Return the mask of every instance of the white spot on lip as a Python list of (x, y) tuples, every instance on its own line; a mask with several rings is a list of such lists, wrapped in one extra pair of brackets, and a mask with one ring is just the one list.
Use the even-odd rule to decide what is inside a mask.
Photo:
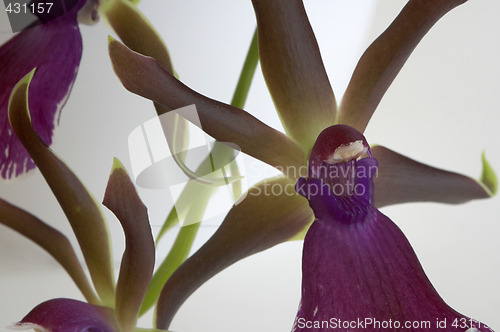
[(317, 316), (316, 315), (318, 311), (318, 306), (316, 306), (313, 313), (313, 316)]
[(367, 147), (365, 147), (362, 140), (357, 140), (346, 145), (342, 145), (337, 148), (334, 152), (325, 162), (330, 164), (334, 164), (348, 161), (357, 158), (367, 151)]

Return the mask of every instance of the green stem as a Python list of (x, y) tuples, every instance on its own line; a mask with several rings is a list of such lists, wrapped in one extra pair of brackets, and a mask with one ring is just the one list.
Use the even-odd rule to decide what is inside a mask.
[[(163, 286), (175, 271), (184, 261), (188, 256), (201, 222), (181, 227), (173, 246), (169, 253), (160, 266), (154, 274), (145, 296), (139, 315), (142, 315), (152, 307), (156, 302)], [(235, 107), (242, 108), (244, 107), (255, 71), (258, 63), (258, 49), (257, 30), (255, 30), (250, 47), (241, 72), (231, 103)], [(208, 189), (202, 193), (204, 198), (197, 200), (193, 200), (193, 204), (188, 206), (189, 210), (187, 212), (186, 219), (197, 218), (201, 221), (204, 212), (208, 203), (208, 200), (214, 191), (214, 186), (206, 186)], [(182, 215), (185, 211), (176, 211), (174, 206), (170, 212), (157, 238), (157, 243), (164, 234), (180, 221), (178, 215)], [(224, 149), (218, 153), (218, 158), (225, 160), (231, 157), (234, 152), (229, 149)], [(189, 182), (181, 194), (182, 196), (192, 190), (195, 185), (200, 185), (195, 182)], [(200, 167), (204, 167), (211, 164), (211, 158), (216, 146), (201, 164)]]
[(243, 108), (245, 104), (248, 94), (257, 66), (259, 58), (258, 49), (258, 43), (257, 30), (255, 30), (249, 50), (236, 87), (231, 103), (231, 105), (239, 108)]
[(194, 240), (200, 226), (199, 222), (187, 226), (181, 227), (172, 248), (169, 253), (155, 273), (150, 283), (138, 316), (141, 316), (151, 308), (156, 302), (163, 286), (173, 273), (184, 261), (188, 256)]
[[(243, 108), (246, 102), (251, 84), (256, 70), (259, 58), (258, 51), (258, 44), (257, 32), (256, 28), (245, 60), (233, 97), (230, 104), (239, 108)], [(178, 215), (181, 214), (181, 211), (177, 212), (173, 207), (167, 217), (156, 239), (156, 244), (161, 239), (166, 232), (179, 223), (179, 219)], [(202, 162), (196, 171), (198, 173), (203, 168), (210, 163), (210, 155), (214, 152), (212, 151)], [(238, 184), (241, 183), (237, 181), (233, 183), (233, 190), (238, 191)], [(224, 159), (229, 158), (229, 151), (220, 157)], [(235, 170), (233, 164), (231, 168), (232, 174)], [(187, 188), (183, 190), (182, 195), (189, 189)], [(238, 174), (237, 170), (234, 174)]]

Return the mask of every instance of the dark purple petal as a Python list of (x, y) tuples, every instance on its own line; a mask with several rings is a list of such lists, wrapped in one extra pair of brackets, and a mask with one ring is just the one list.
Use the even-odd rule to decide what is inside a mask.
[(307, 152), (312, 147), (319, 133), (326, 127), (335, 123), (337, 107), (333, 92), (324, 68), (317, 42), (311, 27), (301, 0), (252, 0), (257, 20), (259, 48), (259, 54), (263, 73), (268, 87), (287, 134), (298, 142)]
[(119, 276), (116, 289), (116, 313), (121, 327), (128, 332), (135, 327), (138, 313), (153, 272), (155, 261), (155, 248), (148, 217), (147, 209), (139, 197), (129, 176), (121, 163), (115, 159), (104, 197), (103, 204), (109, 208), (117, 217), (123, 228), (126, 239), (126, 246), (121, 263)]
[(467, 0), (410, 0), (395, 20), (382, 35), (375, 40), (365, 52), (358, 63), (341, 103), (339, 112), (338, 123), (350, 125), (363, 133), (381, 99), (419, 42), (438, 20), (448, 12), (457, 6), (465, 2)]
[(34, 329), (52, 332), (114, 332), (119, 331), (115, 322), (112, 309), (97, 306), (71, 299), (61, 299), (53, 299), (42, 303), (37, 306), (26, 316), (18, 323), (12, 327), (16, 329)]
[(7, 108), (10, 94), (15, 84), (36, 66), (37, 70), (30, 87), (30, 114), (34, 128), (43, 141), (50, 146), (52, 142), (52, 136), (55, 125), (58, 121), (60, 112), (69, 94), (77, 73), (82, 51), (82, 42), (76, 19), (76, 12), (59, 17), (45, 24), (39, 25), (21, 32), (15, 36), (0, 48), (0, 171), (2, 179), (9, 179), (20, 175), (34, 168), (34, 163), (12, 130), (7, 117)]
[(29, 8), (33, 14), (37, 16), (42, 22), (47, 22), (58, 18), (64, 15), (70, 15), (74, 16), (85, 4), (88, 0), (56, 0), (51, 2), (52, 6), (49, 7), (46, 0), (31, 0)]
[[(312, 198), (311, 205), (315, 211), (317, 219), (310, 228), (304, 241), (303, 263), (302, 298), (293, 331), (323, 331), (328, 329), (322, 328), (306, 328), (306, 322), (327, 321), (336, 324), (343, 322), (361, 322), (365, 325), (353, 325), (360, 331), (378, 331), (382, 330), (401, 331), (464, 331), (468, 328), (474, 327), (482, 331), (492, 331), (486, 325), (468, 318), (456, 312), (443, 301), (426, 276), (412, 248), (402, 232), (392, 221), (373, 207), (355, 199), (342, 202), (331, 192), (325, 195)], [(427, 328), (407, 328), (406, 323), (430, 322)], [(345, 325), (330, 325), (328, 331), (348, 331)], [(392, 321), (392, 328), (382, 329), (374, 324), (387, 324)], [(445, 326), (435, 325), (446, 320)], [(453, 322), (458, 323), (458, 328), (453, 326)], [(326, 187), (324, 192), (328, 192), (330, 188)]]

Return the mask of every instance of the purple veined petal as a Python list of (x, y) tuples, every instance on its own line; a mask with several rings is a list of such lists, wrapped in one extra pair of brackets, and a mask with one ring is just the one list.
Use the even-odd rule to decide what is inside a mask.
[[(410, 244), (402, 232), (390, 219), (362, 200), (352, 199), (343, 202), (331, 192), (329, 188), (318, 180), (313, 179), (307, 184), (324, 187), (323, 195), (312, 197), (310, 202), (317, 219), (310, 228), (304, 242), (303, 258), (302, 299), (294, 325), (293, 331), (345, 331), (349, 329), (363, 331), (463, 331), (474, 327), (480, 331), (493, 331), (484, 324), (469, 318), (457, 312), (447, 305), (435, 290), (425, 274)], [(349, 209), (343, 208), (346, 203)], [(302, 178), (299, 182), (307, 181)]]
[(0, 173), (2, 179), (11, 179), (29, 171), (36, 166), (25, 149), (12, 130), (7, 117), (7, 109), (10, 94), (16, 83), (36, 66), (37, 70), (30, 88), (30, 113), (34, 129), (45, 143), (50, 146), (55, 125), (59, 120), (60, 112), (66, 101), (77, 73), (82, 51), (82, 42), (75, 15), (68, 14), (21, 32), (16, 35), (0, 48)]
[(199, 113), (202, 129), (219, 141), (233, 143), (240, 147), (241, 151), (267, 163), (285, 172), (291, 168), (299, 168), (305, 164), (305, 154), (302, 148), (294, 141), (282, 133), (275, 130), (266, 125), (243, 110), (210, 99), (190, 89), (165, 70), (154, 59), (135, 53), (114, 39), (109, 41), (109, 52), (115, 72), (127, 90), (156, 102), (171, 109), (177, 109), (194, 103)]
[(116, 290), (116, 315), (121, 327), (126, 331), (130, 331), (135, 327), (138, 313), (153, 272), (155, 261), (155, 248), (148, 217), (147, 209), (139, 197), (134, 186), (122, 164), (115, 158), (103, 202), (117, 217), (122, 225), (126, 239), (126, 247), (122, 259)]
[(298, 142), (307, 152), (311, 149), (319, 133), (325, 128), (335, 123), (337, 107), (334, 95), (324, 68), (318, 45), (301, 0), (255, 0), (252, 1), (256, 14), (258, 31), (259, 53), (263, 73), (268, 87), (279, 115), (287, 134)]
[(108, 308), (93, 305), (83, 302), (71, 299), (57, 298), (39, 304), (18, 323), (10, 327), (11, 329), (18, 330), (34, 329), (38, 331), (59, 332), (115, 332), (119, 330), (114, 319), (114, 314), (112, 310)]
[(419, 42), (438, 20), (451, 10), (468, 0), (437, 0), (433, 1), (421, 0), (410, 0), (397, 17), (384, 33), (373, 42), (360, 59), (341, 102), (338, 119), (338, 123), (350, 125), (363, 133), (381, 99)]
[[(453, 204), (460, 204), (471, 200), (491, 197), (495, 191), (495, 185), (488, 186), (488, 182), (484, 183), (463, 175), (439, 169), (415, 161), (382, 146), (376, 146), (371, 149), (374, 157), (379, 161), (378, 173), (374, 180), (375, 186), (375, 206), (380, 207), (400, 203), (426, 201)], [(483, 167), (487, 167), (487, 165), (483, 160)], [(482, 180), (487, 181), (488, 177)]]
[(202, 247), (179, 267), (166, 283), (159, 297), (157, 307), (157, 327), (166, 329), (179, 308), (189, 296), (205, 282), (218, 273), (239, 260), (288, 240), (301, 231), (311, 222), (313, 217), (306, 200), (295, 193), (294, 184), (291, 180), (285, 177), (266, 180), (252, 187), (247, 193), (244, 199), (232, 208), (216, 232)]

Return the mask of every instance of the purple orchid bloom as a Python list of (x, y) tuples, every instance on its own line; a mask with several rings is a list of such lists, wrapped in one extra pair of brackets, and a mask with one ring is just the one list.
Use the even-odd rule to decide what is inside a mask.
[(12, 90), (16, 83), (34, 68), (38, 68), (33, 81), (30, 101), (32, 111), (31, 116), (34, 128), (46, 144), (51, 145), (55, 126), (59, 120), (60, 112), (70, 94), (72, 86), (76, 77), (82, 53), (82, 40), (78, 25), (79, 20), (89, 23), (97, 21), (97, 0), (65, 0), (52, 6), (50, 13), (37, 14), (41, 23), (20, 32), (0, 47), (0, 80), (2, 84), (0, 91), (0, 153), (0, 174), (2, 179), (11, 179), (27, 172), (35, 168), (35, 164), (12, 130), (7, 117), (8, 100)]
[[(344, 287), (334, 290), (341, 297), (335, 305), (331, 298), (319, 297), (331, 305), (319, 308), (324, 316), (339, 313), (339, 319), (351, 319), (353, 313), (381, 319), (431, 319), (457, 319), (457, 329), (478, 328), (488, 331), (484, 324), (462, 322), (468, 318), (455, 312), (442, 301), (430, 284), (405, 237), (388, 218), (384, 217), (376, 208), (399, 203), (425, 201), (457, 204), (474, 199), (491, 197), (496, 191), (496, 180), (488, 164), (483, 162), (484, 172), (480, 182), (465, 176), (424, 165), (381, 146), (368, 150), (366, 140), (361, 136), (383, 96), (418, 43), (441, 17), (465, 1), (443, 0), (434, 1), (410, 0), (388, 29), (368, 48), (358, 63), (339, 108), (330, 86), (313, 32), (301, 0), (253, 0), (259, 36), (259, 54), (265, 79), (287, 135), (272, 129), (245, 111), (206, 97), (184, 85), (154, 59), (134, 52), (115, 40), (110, 41), (109, 48), (115, 72), (126, 89), (171, 110), (195, 103), (204, 130), (217, 140), (235, 143), (246, 153), (282, 171), (284, 176), (265, 180), (249, 189), (245, 199), (231, 209), (218, 230), (199, 250), (183, 263), (167, 281), (159, 297), (157, 308), (157, 327), (167, 328), (181, 305), (198, 287), (214, 275), (239, 260), (293, 238), (301, 238), (314, 219), (335, 220), (329, 230), (325, 229), (323, 237), (336, 240), (350, 251), (345, 262), (333, 252), (327, 254), (334, 263), (325, 265), (325, 271), (310, 270), (307, 261), (304, 266), (304, 286), (310, 294), (303, 295), (303, 305), (308, 302), (307, 315), (315, 315), (316, 307), (310, 304), (317, 300), (314, 287), (308, 287), (315, 275), (322, 279), (326, 288)], [(266, 187), (279, 186), (286, 187), (297, 182), (299, 193), (308, 182), (326, 190), (335, 183), (326, 178), (317, 178), (311, 167), (330, 158), (315, 159), (315, 143), (324, 129), (336, 124), (348, 125), (354, 132), (355, 141), (345, 138), (340, 142), (357, 150), (360, 146), (370, 153), (368, 158), (350, 161), (348, 165), (360, 166), (361, 170), (378, 169), (377, 178), (371, 172), (362, 179), (356, 173), (353, 178), (364, 195), (351, 195), (354, 202), (338, 198), (334, 195), (309, 196), (310, 201), (286, 190), (262, 195)], [(353, 222), (344, 211), (358, 211), (365, 222)], [(320, 252), (306, 240), (307, 250)], [(335, 307), (343, 303), (350, 307), (343, 311)], [(355, 281), (360, 281), (365, 288), (356, 287)], [(309, 155), (314, 159), (308, 169)], [(332, 168), (342, 169), (344, 162)], [(363, 237), (371, 237), (371, 241), (362, 241)], [(330, 154), (335, 152), (327, 149), (322, 152)], [(316, 245), (327, 248), (323, 241)], [(328, 281), (329, 274), (338, 273)], [(319, 227), (314, 222), (312, 232)], [(351, 240), (348, 230), (353, 232)], [(313, 255), (306, 251), (305, 256)]]
[[(324, 130), (319, 136), (311, 152), (308, 178), (299, 178), (296, 188), (298, 193), (307, 198), (316, 218), (308, 231), (304, 241), (302, 272), (302, 298), (292, 331), (379, 331), (383, 330), (400, 331), (492, 331), (486, 325), (458, 313), (447, 305), (438, 294), (426, 276), (410, 244), (400, 229), (374, 206), (374, 186), (373, 179), (377, 173), (378, 166), (363, 135), (351, 127), (343, 125), (335, 125)], [(368, 157), (359, 159), (363, 155)]]

